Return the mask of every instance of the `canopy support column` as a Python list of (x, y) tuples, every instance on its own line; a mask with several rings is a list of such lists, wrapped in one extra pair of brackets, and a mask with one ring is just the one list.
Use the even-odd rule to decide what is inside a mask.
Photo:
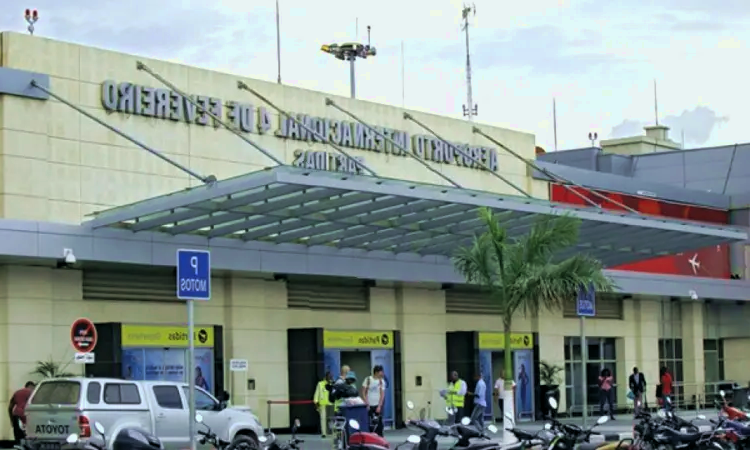
[(39, 84), (36, 80), (31, 80), (31, 86), (44, 92), (53, 98), (69, 107), (105, 128), (120, 136), (139, 147), (182, 171), (206, 184), (215, 182), (216, 178), (213, 174), (205, 177), (175, 161), (115, 127), (110, 125), (81, 108)]
[(524, 158), (519, 154), (485, 133), (480, 129), (474, 126), (472, 130), (474, 134), (478, 134), (495, 144), (521, 161), (528, 166), (543, 173), (551, 179), (555, 181), (560, 182), (563, 187), (589, 204), (601, 209), (601, 205), (598, 204), (569, 186), (569, 184), (582, 189), (601, 199), (624, 209), (632, 213), (639, 214), (639, 212), (594, 190), (589, 189), (576, 183), (552, 173), (551, 172)]
[(404, 147), (365, 122), (361, 119), (352, 113), (339, 106), (330, 98), (326, 98), (325, 102), (327, 106), (330, 106), (338, 110), (365, 126), (373, 133), (385, 141), (389, 143), (417, 161), (429, 170), (443, 179), (455, 187), (463, 189), (461, 185), (431, 166), (425, 161), (411, 152), (407, 151)]
[(347, 152), (340, 147), (324, 137), (321, 133), (300, 121), (295, 117), (279, 107), (242, 81), (237, 81), (238, 89), (247, 91), (255, 96), (270, 106), (284, 116), (296, 123), (296, 124), (315, 136), (323, 142), (327, 144), (346, 157), (349, 161), (354, 163), (356, 167), (361, 167), (374, 176), (378, 176), (378, 174), (367, 165), (353, 157)]
[(433, 135), (445, 144), (464, 157), (479, 165), (495, 177), (499, 179), (523, 195), (529, 198), (533, 197), (523, 189), (500, 174), (492, 170), (489, 166), (462, 149), (446, 140), (439, 135), (429, 127), (418, 120), (408, 113), (403, 114), (404, 119), (412, 121)]
[(250, 145), (280, 166), (286, 165), (284, 163), (269, 152), (243, 135), (238, 131), (229, 125), (218, 116), (201, 105), (188, 95), (144, 64), (139, 61), (136, 64), (137, 69), (147, 73), (181, 96), (192, 105), (202, 114), (206, 114), (222, 126)]

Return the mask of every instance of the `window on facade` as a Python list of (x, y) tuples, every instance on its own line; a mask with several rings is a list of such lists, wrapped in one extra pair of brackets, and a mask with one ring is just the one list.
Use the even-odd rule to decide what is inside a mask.
[(684, 404), (683, 391), (684, 379), (683, 366), (682, 339), (659, 339), (659, 368), (666, 367), (673, 378), (674, 387), (673, 392), (674, 401), (679, 405)]
[[(570, 411), (576, 413), (581, 413), (583, 403), (582, 382), (585, 376), (587, 388), (587, 402), (589, 406), (599, 404), (599, 397), (598, 378), (601, 372), (606, 367), (613, 375), (617, 373), (616, 366), (616, 355), (615, 338), (586, 338), (587, 362), (585, 372), (582, 367), (581, 344), (580, 337), (566, 337), (564, 350), (565, 360), (565, 376), (567, 404)], [(614, 394), (614, 403), (617, 404), (617, 393), (616, 388)], [(615, 377), (615, 388), (618, 381)]]
[(720, 389), (719, 384), (725, 380), (724, 365), (723, 339), (707, 339), (703, 341), (704, 361), (704, 373), (706, 386), (705, 389), (706, 394), (716, 394)]

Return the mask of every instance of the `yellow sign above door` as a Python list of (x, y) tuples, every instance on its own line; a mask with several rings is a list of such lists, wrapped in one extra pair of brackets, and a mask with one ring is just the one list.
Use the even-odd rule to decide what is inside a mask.
[(393, 331), (353, 331), (323, 330), (324, 348), (357, 349), (391, 349), (394, 347), (393, 342)]
[[(504, 333), (497, 333), (479, 332), (478, 341), (479, 349), (484, 350), (504, 350), (505, 346), (505, 337)], [(529, 333), (511, 333), (511, 349), (530, 349), (534, 347), (533, 334)]]
[[(129, 325), (123, 324), (121, 327), (121, 347), (182, 347), (186, 348), (189, 346), (188, 337), (188, 329), (186, 326), (158, 325)], [(194, 341), (196, 347), (214, 347), (214, 330), (212, 326), (201, 326), (195, 325)]]

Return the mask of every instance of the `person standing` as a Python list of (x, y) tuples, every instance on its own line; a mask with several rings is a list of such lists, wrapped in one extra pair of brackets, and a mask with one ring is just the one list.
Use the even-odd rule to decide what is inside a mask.
[(26, 435), (24, 429), (26, 422), (25, 408), (26, 408), (28, 401), (34, 390), (36, 384), (31, 381), (28, 381), (23, 388), (16, 391), (11, 398), (8, 410), (13, 429), (15, 445), (20, 445), (22, 440), (25, 439)]
[(453, 410), (453, 418), (455, 422), (460, 421), (464, 413), (464, 402), (467, 389), (467, 385), (459, 376), (458, 371), (453, 371), (450, 376), (450, 380), (448, 385), (448, 389), (441, 392), (446, 401), (447, 406)]
[(605, 367), (601, 372), (598, 379), (599, 391), (599, 398), (600, 414), (605, 415), (604, 407), (605, 403), (608, 405), (610, 419), (614, 421), (613, 390), (613, 378), (609, 369)]
[(321, 437), (325, 438), (329, 431), (328, 423), (327, 419), (329, 415), (333, 415), (333, 409), (332, 404), (329, 399), (329, 391), (328, 386), (331, 384), (333, 377), (330, 371), (327, 371), (323, 380), (322, 380), (317, 384), (313, 399), (314, 405), (319, 414), (320, 420)]
[[(501, 421), (504, 420), (504, 404), (505, 382), (502, 375), (496, 379), (494, 386), (493, 396), (497, 399), (499, 415)], [(515, 391), (516, 384), (515, 379), (512, 382), (512, 387)]]
[(643, 395), (646, 389), (647, 383), (644, 375), (640, 373), (637, 367), (633, 367), (633, 373), (629, 377), (629, 388), (633, 395), (634, 407), (634, 416), (637, 416), (641, 411), (643, 407)]
[(486, 384), (482, 376), (481, 371), (475, 376), (476, 380), (476, 383), (473, 395), (473, 402), (474, 406), (472, 411), (471, 418), (472, 423), (476, 424), (479, 430), (484, 430), (484, 418), (485, 410), (487, 405), (486, 400)]
[(666, 411), (672, 411), (672, 397), (673, 379), (666, 366), (660, 369), (660, 376), (661, 388), (662, 400), (663, 406)]
[(365, 379), (362, 386), (362, 397), (368, 406), (369, 415), (371, 427), (371, 432), (374, 432), (380, 436), (383, 436), (383, 422), (382, 415), (385, 396), (385, 384), (383, 378), (384, 371), (382, 365), (376, 365), (373, 369), (373, 374)]

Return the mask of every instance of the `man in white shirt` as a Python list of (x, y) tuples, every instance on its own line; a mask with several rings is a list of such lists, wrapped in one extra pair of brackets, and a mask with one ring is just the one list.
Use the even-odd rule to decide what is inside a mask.
[[(505, 392), (504, 382), (505, 382), (501, 375), (495, 382), (494, 387), (494, 391), (493, 396), (497, 399), (499, 408), (499, 416), (500, 420), (504, 420), (504, 405), (503, 396)], [(515, 381), (512, 381), (512, 386), (514, 390), (516, 386)]]
[(385, 384), (383, 380), (384, 370), (381, 365), (376, 365), (373, 369), (373, 375), (366, 378), (362, 385), (362, 397), (368, 406), (371, 428), (370, 432), (374, 432), (380, 436), (383, 436), (383, 423), (382, 414), (385, 397), (384, 393), (385, 389)]

